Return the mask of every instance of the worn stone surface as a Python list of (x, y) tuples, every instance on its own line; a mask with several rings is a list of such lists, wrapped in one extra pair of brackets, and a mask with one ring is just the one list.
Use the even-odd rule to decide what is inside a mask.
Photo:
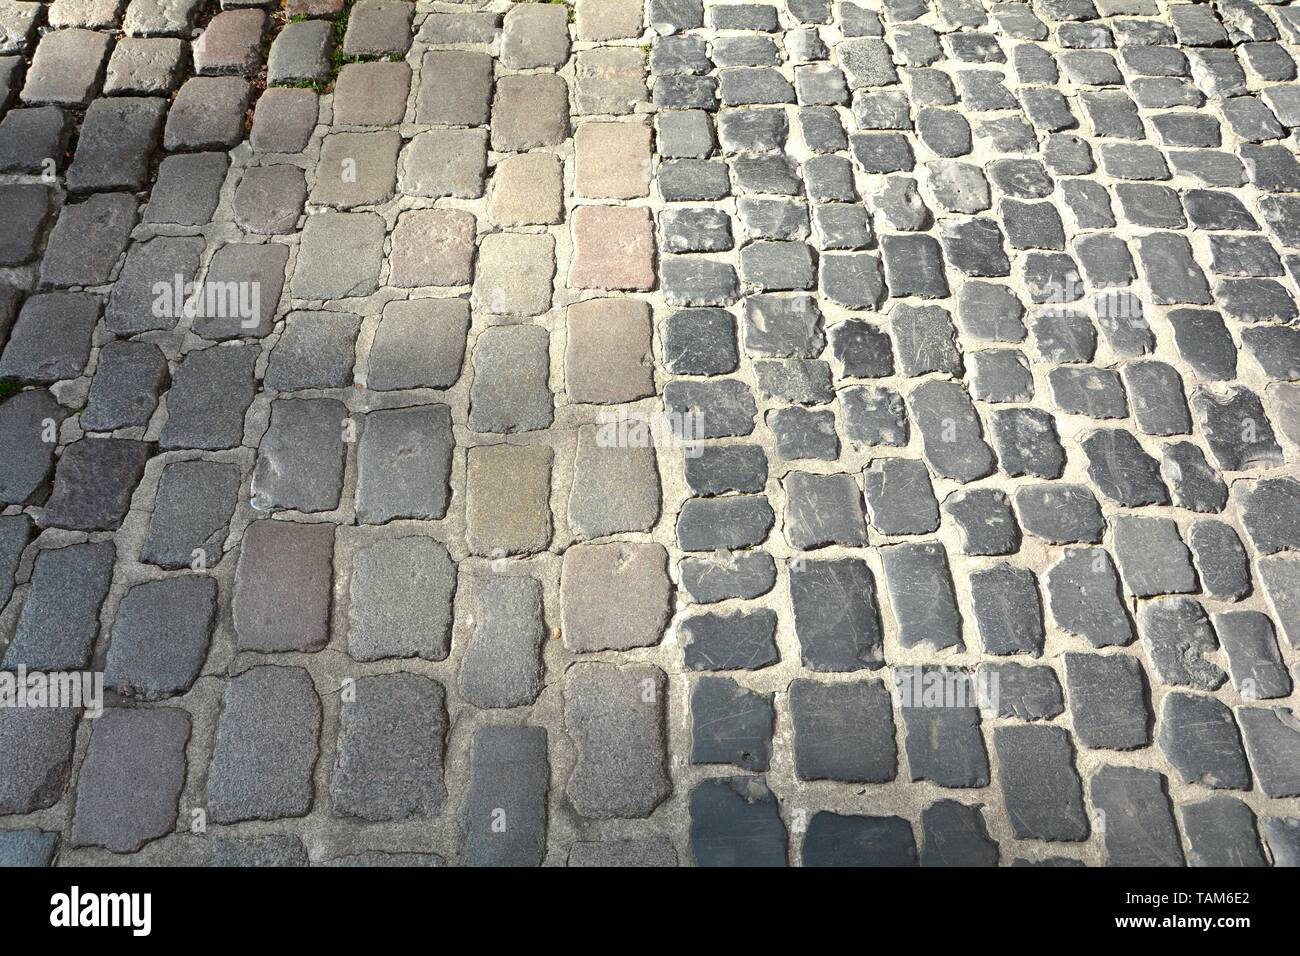
[(191, 732), (191, 717), (176, 707), (137, 711), (114, 707), (95, 721), (87, 754), (80, 770), (70, 837), (74, 845), (101, 846), (116, 853), (131, 852), (171, 831), (177, 821), (179, 799), (185, 776), (185, 747)]
[(566, 646), (575, 651), (624, 650), (658, 644), (668, 620), (672, 587), (667, 571), (667, 555), (659, 544), (580, 544), (565, 552), (561, 577), (561, 629)]
[(447, 727), (442, 686), (428, 678), (412, 674), (388, 674), (359, 677), (341, 706), (338, 751), (330, 779), (330, 802), (336, 813), (369, 821), (402, 819), (437, 814), (446, 798), (442, 776), (442, 749)]
[(112, 634), (105, 675), (105, 684), (117, 690), (148, 698), (168, 696), (188, 690), (200, 672), (207, 653), (217, 601), (216, 583), (210, 578), (195, 575), (147, 582), (131, 588), (119, 606)]
[(577, 759), (565, 789), (578, 812), (589, 818), (645, 817), (666, 797), (671, 787), (666, 771), (665, 734), (666, 680), (662, 671), (650, 665), (617, 665), (601, 663), (577, 663), (566, 670), (563, 687), (565, 728), (574, 743)]
[[(1300, 635), (1300, 305), (1298, 17), (1284, 4), (1047, 0), (1036, 3), (633, 0), (416, 7), (398, 0), (223, 0), (0, 0), (0, 504), (0, 633), (5, 665), (105, 669), (111, 709), (132, 722), (184, 707), (184, 753), (63, 716), (22, 730), (0, 709), (0, 862), (282, 865), (921, 865), (1285, 864), (1299, 857), (1294, 696)], [(191, 803), (231, 831), (188, 833)]]
[(312, 773), (318, 757), (322, 704), (308, 672), (302, 668), (262, 665), (247, 670), (226, 684), (207, 781), (207, 805), (211, 819), (221, 823), (303, 816), (309, 809), (314, 792)]
[(446, 515), (449, 496), (448, 482), (452, 465), (453, 439), (449, 408), (443, 404), (372, 411), (367, 415), (357, 452), (356, 512), (359, 521), (368, 524), (383, 524), (396, 519), (436, 519)]
[(232, 604), (232, 617), (239, 647), (265, 651), (318, 649), (326, 643), (331, 600), (334, 526), (326, 524), (302, 524), (265, 519), (250, 525), (243, 535)]
[(546, 802), (549, 774), (547, 755), (548, 733), (543, 727), (500, 725), (483, 727), (475, 733), (471, 746), (470, 771), (457, 817), (462, 834), (462, 860), (472, 866), (538, 866), (543, 859), (546, 845)]
[(541, 648), (545, 639), (542, 617), (541, 587), (533, 578), (494, 576), (479, 582), (475, 608), (468, 623), (472, 633), (460, 667), (459, 682), (462, 693), (476, 706), (484, 708), (509, 708), (533, 703), (542, 687)]

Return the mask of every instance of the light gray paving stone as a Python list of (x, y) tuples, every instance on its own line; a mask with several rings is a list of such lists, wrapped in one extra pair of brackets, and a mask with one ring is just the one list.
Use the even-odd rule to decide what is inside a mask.
[(168, 111), (162, 144), (168, 151), (195, 151), (232, 148), (243, 139), (245, 115), (252, 101), (252, 90), (247, 80), (237, 77), (200, 77), (192, 78), (184, 83)]
[(330, 805), (338, 814), (369, 821), (399, 820), (438, 814), (446, 798), (442, 764), (444, 740), (448, 727), (443, 686), (424, 676), (405, 673), (359, 676), (349, 687), (340, 708), (338, 747), (330, 779)]
[(407, 301), (395, 301), (387, 304), (370, 348), (365, 383), (372, 390), (385, 391), (424, 387), (441, 389), (451, 387), (460, 376), (469, 324), (469, 304), (463, 299), (418, 298)]
[(402, 193), (436, 199), (447, 196), (463, 199), (480, 198), (484, 192), (484, 183), (487, 176), (487, 131), (480, 129), (434, 129), (415, 135), (402, 151), (399, 182)]
[(288, 314), (284, 331), (271, 353), (264, 379), (267, 386), (282, 391), (314, 389), (343, 388), (352, 384), (356, 342), (362, 319), (355, 314), (336, 312), (296, 312)]
[(9, 55), (29, 52), (29, 46), (33, 40), (43, 12), (40, 4), (29, 2), (7, 2), (0, 10), (0, 54)]
[(203, 5), (201, 0), (130, 0), (123, 23), (124, 30), (130, 36), (165, 36), (189, 38), (195, 20)]
[(70, 836), (72, 844), (82, 846), (102, 846), (115, 853), (129, 853), (172, 830), (176, 823), (186, 766), (185, 748), (191, 732), (191, 715), (177, 708), (133, 709), (111, 708), (93, 722), (88, 751), (80, 769)]
[(455, 564), (445, 546), (429, 537), (404, 537), (373, 542), (359, 549), (353, 557), (347, 614), (349, 654), (356, 660), (365, 661), (412, 657), (434, 660), (446, 659), (450, 643), (453, 598), (457, 587)]
[(333, 25), (325, 21), (309, 20), (289, 23), (277, 34), (270, 48), (267, 64), (267, 84), (274, 85), (319, 82), (328, 78), (331, 69), (330, 56), (335, 40)]
[(588, 818), (646, 817), (667, 797), (672, 787), (667, 774), (665, 737), (666, 676), (653, 665), (618, 665), (602, 663), (577, 663), (566, 671), (564, 679), (564, 724), (576, 750), (576, 762), (565, 788), (577, 811)]
[(568, 503), (568, 520), (575, 533), (584, 538), (595, 538), (621, 532), (649, 530), (659, 518), (661, 496), (656, 454), (652, 443), (644, 447), (622, 447), (608, 444), (599, 426), (587, 425), (579, 428), (573, 471), (573, 482)]
[(450, 495), (448, 486), (454, 445), (450, 409), (443, 404), (371, 411), (367, 414), (357, 453), (358, 467), (356, 502), (358, 521), (370, 524), (382, 524), (398, 518), (437, 519), (445, 516)]
[(473, 359), (474, 377), (470, 398), (469, 424), (475, 431), (506, 434), (544, 429), (550, 426), (554, 417), (554, 401), (549, 385), (549, 335), (546, 329), (533, 325), (502, 325), (485, 329), (476, 339)]
[(221, 560), (229, 522), (236, 508), (241, 481), (240, 470), (236, 464), (196, 460), (172, 462), (163, 469), (149, 526), (141, 551), (141, 560), (170, 569), (189, 568), (193, 570), (213, 567)]
[(93, 644), (100, 628), (100, 608), (108, 593), (116, 549), (111, 540), (43, 550), (36, 557), (29, 590), (12, 639), (6, 649), (4, 664), (6, 668), (26, 667), (30, 670), (70, 670), (83, 668), (89, 663)]
[(314, 794), (312, 775), (318, 756), (321, 702), (309, 674), (303, 668), (262, 665), (246, 670), (226, 684), (207, 781), (207, 809), (213, 822), (230, 823), (246, 820), (270, 820), (306, 815)]
[(420, 87), (417, 96), (416, 123), (454, 126), (481, 126), (488, 122), (493, 72), (493, 59), (483, 53), (460, 51), (428, 51), (422, 59)]
[(326, 212), (307, 217), (290, 286), (293, 297), (304, 299), (333, 299), (368, 295), (378, 287), (385, 230), (383, 219), (373, 213)]
[(115, 44), (107, 66), (102, 92), (108, 95), (156, 96), (169, 94), (179, 86), (186, 51), (183, 40), (172, 38), (151, 38), (123, 37)]
[(218, 205), (220, 191), (224, 182), (229, 162), (225, 154), (216, 152), (181, 154), (166, 157), (160, 165), (157, 180), (142, 214), (144, 222), (194, 226), (203, 225), (210, 221)]
[(411, 45), (412, 37), (411, 27), (414, 10), (410, 5), (399, 0), (361, 0), (355, 12), (355, 18), (349, 17), (347, 31), (343, 39), (342, 48), (348, 54), (370, 55), (405, 54)]
[(235, 220), (247, 232), (260, 235), (290, 234), (296, 230), (307, 194), (303, 172), (295, 167), (285, 165), (254, 167), (246, 172), (235, 192), (234, 199)]
[(85, 202), (65, 206), (49, 238), (47, 250), (41, 265), (41, 281), (43, 285), (58, 287), (103, 285), (109, 281), (122, 253), (126, 250), (129, 235), (137, 220), (137, 204), (135, 198), (124, 194), (111, 193), (91, 195)]
[(75, 292), (52, 292), (32, 296), (26, 299), (0, 356), (0, 376), (29, 384), (48, 384), (81, 376), (89, 358), (93, 333), (101, 311), (101, 301), (98, 296)]
[(305, 148), (318, 117), (318, 96), (312, 89), (272, 88), (264, 91), (257, 101), (250, 132), (250, 143), (255, 151), (273, 153), (296, 153)]
[(629, 649), (657, 644), (662, 638), (669, 618), (672, 587), (667, 568), (668, 558), (664, 548), (656, 544), (620, 542), (607, 544), (579, 544), (567, 549), (564, 555), (560, 584), (561, 630), (566, 647), (577, 652)]
[(35, 50), (20, 97), (26, 103), (32, 105), (54, 105), (75, 108), (86, 108), (98, 91), (111, 46), (111, 38), (108, 34), (80, 28), (55, 30), (43, 36)]
[(554, 529), (552, 514), (549, 507), (553, 453), (547, 446), (490, 445), (471, 448), (467, 453), (466, 532), (467, 543), (472, 553), (500, 557), (512, 554), (534, 554), (549, 545)]
[(329, 524), (305, 524), (264, 519), (249, 525), (242, 539), (232, 602), (232, 618), (238, 648), (259, 651), (313, 651), (322, 648), (328, 639), (332, 586), (334, 526)]
[(556, 264), (554, 241), (549, 235), (528, 235), (508, 233), (497, 233), (484, 237), (479, 246), (471, 303), (493, 314), (524, 316), (540, 315), (550, 309)]
[(501, 61), (508, 70), (523, 70), (544, 67), (558, 70), (569, 57), (569, 13), (564, 7), (551, 5), (516, 6), (508, 11), (503, 19), (503, 30), (501, 50)]
[[(267, 25), (267, 13), (254, 7), (224, 10), (213, 17), (191, 48), (196, 73), (200, 75), (225, 75), (248, 76), (256, 73), (262, 62), (263, 39)], [(283, 32), (293, 32), (289, 29), (300, 24), (290, 24)], [(272, 73), (268, 79), (275, 83)]]
[(332, 132), (324, 138), (310, 199), (313, 204), (345, 209), (379, 205), (394, 196), (397, 179), (397, 160), (402, 143), (400, 135), (394, 129), (369, 132)]
[(476, 593), (466, 624), (470, 632), (458, 674), (460, 692), (475, 706), (483, 708), (511, 708), (531, 704), (543, 689), (543, 671), (541, 653), (546, 637), (542, 609), (542, 588), (532, 577), (494, 574), (477, 580), (474, 586)]

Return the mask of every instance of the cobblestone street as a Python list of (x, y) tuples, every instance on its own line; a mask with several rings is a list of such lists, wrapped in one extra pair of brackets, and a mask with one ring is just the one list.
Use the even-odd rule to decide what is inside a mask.
[[(1300, 866), (1300, 832), (1300, 5), (1247, 0), (579, 0), (567, 2), (349, 0), (0, 0), (0, 865)], [(104, 708), (39, 705), (22, 688), (33, 675), (102, 673)]]

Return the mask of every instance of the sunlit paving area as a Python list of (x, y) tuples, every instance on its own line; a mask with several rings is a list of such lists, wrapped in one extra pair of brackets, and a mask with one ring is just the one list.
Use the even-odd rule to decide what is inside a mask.
[(1300, 857), (1300, 4), (1267, 0), (464, 0), (0, 0), (0, 866), (1298, 866)]

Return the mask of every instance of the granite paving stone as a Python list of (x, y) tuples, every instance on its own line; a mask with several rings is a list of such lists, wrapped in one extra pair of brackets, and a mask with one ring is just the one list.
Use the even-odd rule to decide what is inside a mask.
[(236, 507), (241, 481), (239, 467), (234, 464), (195, 459), (173, 462), (163, 469), (153, 511), (141, 551), (141, 560), (166, 568), (199, 570), (216, 566), (223, 556), (228, 526)]
[(1300, 859), (1300, 727), (1293, 708), (1300, 645), (1300, 225), (1300, 15), (1284, 3), (1040, 0), (1032, 4), (952, 0), (614, 0), (505, 4), (322, 0), (0, 0), (0, 556), (2, 666), (104, 670), (108, 711), (0, 712), (0, 865), (655, 866), (1289, 865)]
[(372, 411), (367, 414), (357, 451), (356, 513), (359, 523), (383, 524), (396, 519), (438, 519), (446, 514), (449, 495), (448, 485), (454, 445), (449, 407), (443, 405), (426, 405)]
[[(452, 602), (457, 586), (455, 566), (445, 546), (427, 537), (400, 537), (373, 542), (360, 548), (353, 557), (347, 614), (347, 649), (355, 660), (366, 661), (411, 657), (442, 661), (447, 656), (452, 624)], [(399, 595), (408, 595), (408, 600), (398, 600)]]
[(446, 797), (442, 774), (442, 750), (447, 728), (443, 687), (431, 679), (414, 674), (394, 673), (359, 677), (353, 682), (340, 707), (338, 748), (330, 778), (330, 804), (338, 814), (370, 821), (398, 820), (438, 813)]
[(208, 769), (206, 803), (212, 821), (230, 823), (246, 820), (272, 820), (305, 815), (315, 794), (312, 773), (318, 758), (322, 703), (307, 671), (299, 667), (259, 664), (231, 679), (225, 686), (211, 763)]
[(481, 581), (472, 616), (468, 621), (473, 633), (460, 664), (460, 690), (477, 708), (516, 708), (533, 702), (542, 688), (542, 645), (547, 636), (542, 621), (542, 589), (535, 579), (518, 576), (494, 575), (492, 579)]
[(462, 860), (469, 866), (540, 866), (546, 847), (546, 802), (550, 769), (547, 756), (548, 733), (544, 727), (509, 724), (483, 727), (475, 732), (471, 746), (470, 771), (457, 817), (462, 836)]
[(100, 629), (100, 611), (109, 589), (116, 549), (111, 540), (44, 549), (35, 557), (29, 589), (11, 641), (6, 649), (3, 663), (8, 669), (23, 666), (35, 670), (79, 669), (89, 663), (92, 646)]
[(115, 853), (129, 853), (171, 831), (176, 822), (185, 773), (185, 746), (191, 734), (191, 715), (175, 707), (144, 710), (112, 708), (94, 722), (89, 748), (80, 770), (69, 839), (76, 846), (101, 846)]
[(331, 603), (334, 527), (327, 524), (303, 524), (265, 519), (250, 524), (242, 539), (232, 602), (232, 616), (238, 647), (260, 651), (317, 650), (327, 642)]
[(263, 442), (252, 480), (252, 499), (256, 509), (268, 512), (288, 509), (309, 512), (330, 511), (338, 507), (342, 488), (347, 433), (351, 422), (347, 407), (336, 399), (281, 399), (272, 404), (270, 426)]
[(667, 774), (665, 744), (666, 679), (662, 671), (652, 665), (617, 665), (605, 663), (575, 663), (564, 673), (564, 728), (573, 741), (577, 759), (565, 789), (578, 812), (587, 818), (645, 817), (667, 796), (671, 787)]

